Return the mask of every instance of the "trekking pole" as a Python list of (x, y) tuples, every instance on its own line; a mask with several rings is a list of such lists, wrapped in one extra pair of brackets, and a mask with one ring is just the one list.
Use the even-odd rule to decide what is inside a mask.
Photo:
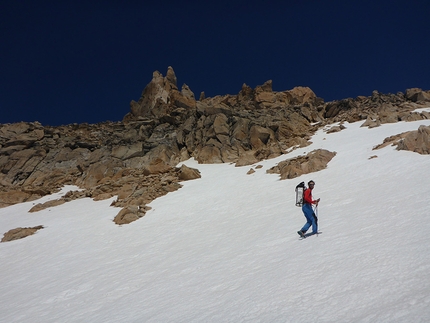
[[(317, 220), (318, 222), (318, 203), (315, 207), (314, 213), (315, 213)], [(318, 229), (317, 232), (317, 236), (318, 238), (319, 231)]]

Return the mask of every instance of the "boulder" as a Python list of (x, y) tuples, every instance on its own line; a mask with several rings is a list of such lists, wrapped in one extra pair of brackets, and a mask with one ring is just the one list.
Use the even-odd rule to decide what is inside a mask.
[(288, 99), (288, 103), (294, 105), (301, 105), (307, 103), (314, 103), (317, 101), (317, 97), (313, 91), (308, 87), (304, 87), (298, 86), (300, 87), (295, 87), (291, 90), (285, 91), (287, 95)]
[(397, 150), (407, 150), (419, 153), (420, 154), (430, 154), (430, 126), (421, 125), (417, 131), (412, 131), (407, 133), (402, 140), (397, 143)]
[(187, 165), (183, 165), (179, 168), (178, 172), (178, 176), (179, 180), (185, 181), (190, 180), (201, 178), (201, 175), (199, 170), (192, 168), (185, 166)]
[(252, 126), (249, 133), (250, 137), (250, 142), (253, 148), (257, 150), (262, 148), (266, 146), (268, 144), (269, 140), (274, 138), (274, 132), (270, 129), (268, 129), (264, 127), (256, 125), (255, 125), (253, 126)]
[(281, 162), (277, 165), (266, 171), (270, 173), (280, 174), (282, 180), (295, 178), (304, 174), (307, 174), (319, 171), (325, 169), (330, 161), (336, 154), (336, 152), (331, 152), (327, 150), (321, 149), (312, 151), (305, 156), (301, 156), (291, 159), (286, 160)]
[(45, 228), (41, 225), (33, 227), (27, 227), (21, 228), (21, 227), (10, 230), (4, 234), (3, 238), (2, 238), (1, 242), (6, 242), (21, 239), (34, 234), (35, 233), (39, 230)]
[(261, 160), (256, 157), (256, 152), (252, 151), (246, 151), (240, 155), (235, 165), (237, 167), (252, 165), (260, 161)]
[(217, 114), (213, 123), (213, 125), (214, 131), (216, 135), (224, 135), (228, 136), (229, 134), (229, 127), (228, 120), (227, 116), (221, 113), (219, 114)]
[(223, 163), (223, 161), (221, 157), (221, 153), (219, 148), (215, 146), (211, 145), (207, 145), (203, 147), (202, 147), (198, 154), (196, 158), (199, 163), (204, 164), (212, 164)]
[(33, 212), (37, 212), (50, 207), (53, 207), (64, 204), (66, 201), (63, 199), (56, 199), (58, 200), (54, 200), (48, 201), (44, 203), (39, 203), (32, 207), (28, 212), (33, 213)]
[(118, 225), (128, 224), (132, 222), (137, 220), (145, 215), (146, 212), (139, 207), (137, 206), (130, 206), (123, 208), (115, 217), (113, 221)]
[(405, 96), (407, 100), (409, 100), (413, 102), (426, 101), (430, 101), (430, 93), (426, 92), (419, 88), (410, 88), (412, 89), (407, 89), (405, 92)]
[(145, 175), (156, 174), (160, 174), (169, 172), (172, 168), (171, 166), (167, 164), (160, 158), (156, 158), (143, 168), (143, 172)]
[(27, 191), (21, 190), (9, 190), (11, 191), (4, 192), (0, 192), (0, 208), (9, 206), (20, 203), (32, 201), (42, 197), (42, 195), (41, 195)]

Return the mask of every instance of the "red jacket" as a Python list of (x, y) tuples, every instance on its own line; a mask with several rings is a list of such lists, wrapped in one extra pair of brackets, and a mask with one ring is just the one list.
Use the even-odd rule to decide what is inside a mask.
[(309, 188), (304, 191), (304, 203), (311, 204), (316, 204), (317, 202), (317, 201), (312, 199), (312, 195), (311, 191), (313, 191)]

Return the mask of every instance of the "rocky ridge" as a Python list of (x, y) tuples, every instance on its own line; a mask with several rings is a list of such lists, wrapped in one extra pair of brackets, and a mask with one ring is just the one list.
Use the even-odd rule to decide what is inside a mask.
[[(198, 170), (175, 167), (182, 161), (193, 157), (200, 163), (233, 163), (237, 166), (252, 165), (262, 160), (279, 156), (297, 147), (306, 146), (311, 135), (320, 127), (336, 122), (340, 124), (327, 132), (342, 131), (342, 122), (363, 121), (363, 126), (374, 127), (384, 123), (429, 119), (430, 112), (412, 113), (415, 109), (430, 106), (430, 92), (419, 89), (408, 89), (404, 93), (384, 94), (374, 91), (370, 97), (351, 98), (326, 103), (307, 87), (300, 87), (280, 92), (273, 91), (271, 80), (253, 89), (244, 84), (237, 95), (227, 95), (208, 98), (202, 93), (198, 101), (189, 87), (185, 83), (179, 91), (174, 70), (170, 66), (165, 77), (159, 72), (153, 72), (153, 78), (143, 91), (139, 100), (130, 102), (130, 110), (121, 122), (105, 122), (97, 124), (74, 124), (55, 127), (42, 126), (39, 122), (7, 124), (0, 125), (0, 207), (37, 199), (53, 192), (67, 184), (77, 185), (82, 190), (69, 193), (56, 203), (62, 203), (76, 198), (89, 197), (95, 199), (104, 199), (118, 196), (112, 204), (122, 208), (115, 219), (116, 224), (124, 224), (142, 217), (147, 209), (147, 204), (158, 197), (181, 187), (179, 182), (200, 177)], [(321, 163), (312, 162), (312, 156), (322, 156), (318, 153), (307, 156), (305, 171), (310, 172), (317, 170), (310, 166), (321, 167)], [(410, 137), (404, 145), (410, 148), (414, 141)], [(428, 137), (428, 131), (421, 131), (420, 136)], [(32, 212), (48, 206), (38, 205)], [(428, 144), (428, 139), (420, 139), (420, 143)], [(424, 147), (419, 150), (423, 153), (430, 150)]]

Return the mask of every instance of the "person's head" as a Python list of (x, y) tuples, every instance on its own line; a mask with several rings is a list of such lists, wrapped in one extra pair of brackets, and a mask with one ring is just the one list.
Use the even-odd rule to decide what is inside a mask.
[(308, 187), (312, 189), (314, 188), (315, 184), (316, 183), (312, 180), (308, 182)]

